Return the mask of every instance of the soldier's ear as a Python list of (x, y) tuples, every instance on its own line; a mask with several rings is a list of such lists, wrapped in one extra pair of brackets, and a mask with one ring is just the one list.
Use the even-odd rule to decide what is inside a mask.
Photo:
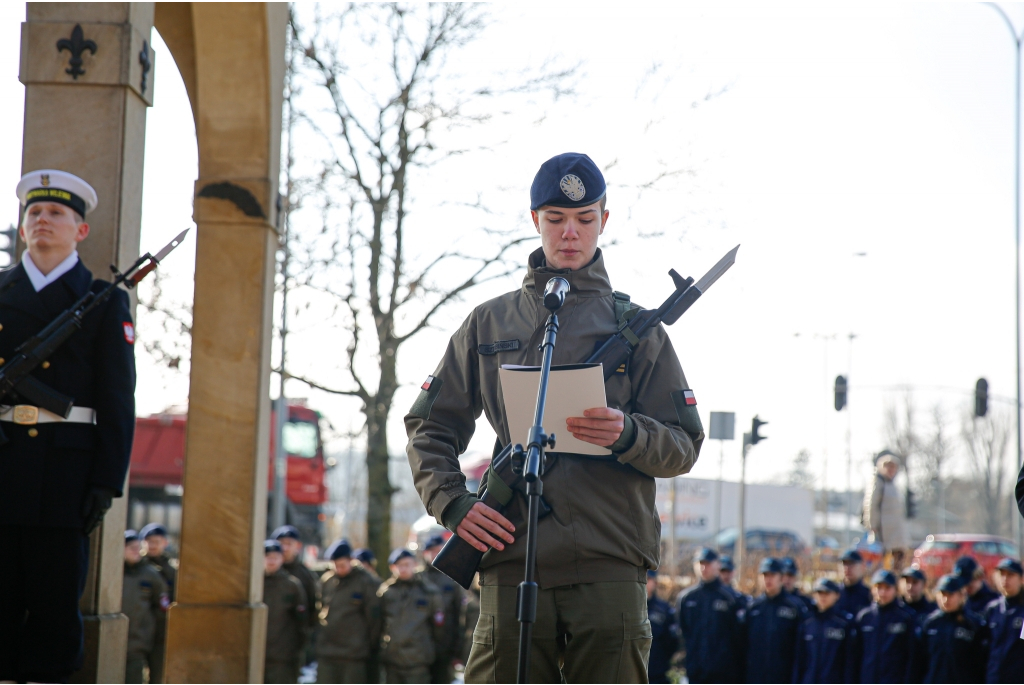
[(531, 217), (535, 227), (538, 233), (540, 233), (539, 220), (539, 212), (535, 210), (531, 210)]
[(602, 215), (601, 222), (601, 228), (599, 234), (603, 234), (606, 225), (609, 218), (610, 214), (609, 210), (604, 210)]
[(77, 225), (77, 231), (75, 237), (76, 242), (80, 242), (84, 240), (88, 236), (90, 231), (90, 227), (88, 223), (82, 222)]

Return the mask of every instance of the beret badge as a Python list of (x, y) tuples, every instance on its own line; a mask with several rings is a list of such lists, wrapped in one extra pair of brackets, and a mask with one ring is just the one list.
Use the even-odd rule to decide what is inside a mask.
[(573, 174), (567, 174), (561, 180), (559, 185), (564, 194), (573, 202), (577, 202), (581, 200), (585, 197), (586, 191), (584, 184), (580, 178)]

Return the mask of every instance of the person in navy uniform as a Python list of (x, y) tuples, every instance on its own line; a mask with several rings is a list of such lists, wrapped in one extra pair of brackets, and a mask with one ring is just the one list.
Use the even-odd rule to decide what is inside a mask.
[(724, 587), (732, 592), (745, 606), (749, 606), (752, 598), (742, 592), (733, 585), (733, 579), (735, 570), (735, 566), (731, 555), (721, 555), (719, 559), (719, 564), (720, 568), (719, 577), (721, 582)]
[(860, 677), (854, 682), (873, 683), (909, 683), (913, 674), (912, 665), (917, 617), (913, 612), (905, 608), (897, 598), (897, 578), (891, 571), (882, 569), (876, 572), (872, 579), (873, 603), (858, 614), (855, 623), (856, 637), (854, 643), (855, 672)]
[(648, 618), (651, 624), (652, 641), (648, 664), (648, 683), (669, 683), (667, 672), (671, 664), (672, 657), (679, 648), (675, 613), (670, 604), (658, 597), (656, 593), (657, 583), (657, 571), (648, 570), (646, 589), (648, 598), (647, 603)]
[[(83, 621), (79, 609), (89, 561), (89, 537), (124, 486), (134, 432), (135, 334), (127, 293), (120, 290), (84, 318), (83, 327), (30, 375), (53, 389), (74, 399), (74, 406), (67, 420), (8, 396), (0, 408), (0, 426), (7, 441), (0, 446), (0, 534), (5, 550), (0, 555), (0, 681), (65, 682), (83, 664)], [(16, 347), (41, 330), (84, 295), (109, 284), (96, 280), (79, 259), (77, 245), (90, 234), (84, 217), (97, 206), (96, 191), (82, 179), (60, 170), (41, 170), (24, 175), (16, 189), (24, 211), (18, 234), (28, 248), (18, 265), (0, 274), (0, 361), (14, 357)], [(60, 554), (39, 554), (40, 543)]]
[[(782, 564), (777, 558), (767, 557), (761, 563), (759, 569), (763, 594), (754, 600), (746, 615), (746, 683), (787, 683), (791, 681), (795, 662), (797, 640), (800, 627), (807, 614), (804, 604), (785, 593), (782, 584)], [(733, 653), (732, 658), (738, 661), (737, 656), (744, 653), (740, 650)]]
[(919, 623), (937, 609), (937, 604), (927, 598), (925, 593), (926, 581), (926, 575), (917, 567), (908, 567), (901, 573), (901, 597), (905, 607), (915, 613)]
[(966, 590), (966, 608), (978, 615), (983, 615), (988, 604), (997, 599), (1001, 596), (989, 587), (985, 580), (984, 570), (973, 557), (963, 556), (956, 560), (953, 573), (961, 578)]
[(844, 613), (854, 618), (865, 608), (871, 604), (872, 600), (871, 590), (863, 582), (865, 569), (862, 555), (855, 548), (845, 551), (841, 558), (841, 568), (843, 575), (843, 586), (840, 597), (836, 607), (839, 612)]
[(997, 566), (998, 582), (1002, 596), (989, 604), (984, 617), (988, 626), (990, 638), (990, 649), (987, 667), (987, 683), (1019, 683), (1024, 681), (1024, 639), (1021, 639), (1024, 628), (1024, 591), (1022, 591), (1022, 578), (1024, 570), (1020, 561), (1005, 557)]
[[(936, 597), (939, 609), (928, 617), (919, 628), (915, 660), (915, 682), (932, 683), (980, 683), (984, 681), (987, 661), (987, 631), (984, 619), (965, 607), (966, 596), (963, 578), (949, 573), (938, 580)], [(1020, 682), (1019, 676), (1015, 682)]]
[(695, 554), (694, 571), (700, 581), (680, 594), (678, 599), (676, 613), (685, 653), (685, 668), (689, 683), (740, 682), (743, 677), (743, 622), (746, 603), (720, 581), (719, 557), (713, 549), (703, 548)]
[(809, 613), (814, 611), (815, 607), (815, 603), (810, 596), (802, 594), (797, 586), (797, 579), (799, 572), (797, 563), (793, 557), (788, 556), (782, 558), (781, 561), (783, 568), (782, 578), (784, 591), (788, 593), (791, 597), (803, 603)]
[(801, 624), (798, 635), (793, 678), (793, 683), (845, 683), (854, 682), (854, 661), (852, 653), (855, 631), (852, 621), (835, 610), (842, 589), (834, 580), (822, 578), (817, 581), (814, 587), (815, 610)]

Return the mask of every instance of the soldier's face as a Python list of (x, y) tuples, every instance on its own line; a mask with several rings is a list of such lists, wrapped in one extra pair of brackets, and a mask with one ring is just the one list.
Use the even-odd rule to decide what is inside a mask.
[(161, 556), (168, 546), (168, 542), (167, 538), (161, 535), (151, 535), (145, 539), (146, 552), (147, 556)]
[(893, 586), (886, 583), (878, 583), (872, 588), (875, 601), (881, 606), (886, 606), (896, 599), (896, 588)]
[(761, 573), (761, 583), (765, 593), (772, 598), (779, 593), (782, 587), (781, 574), (777, 573)]
[(414, 559), (408, 557), (404, 557), (390, 567), (393, 574), (402, 580), (410, 580), (414, 575), (416, 568), (416, 563)]
[(280, 543), (284, 554), (284, 560), (290, 563), (296, 559), (302, 548), (302, 543), (299, 541), (289, 537), (282, 537), (278, 542)]
[(56, 253), (71, 253), (81, 241), (88, 237), (89, 225), (81, 221), (73, 210), (62, 204), (50, 202), (38, 202), (29, 206), (26, 211), (19, 232), (22, 239), (26, 244), (31, 254)]
[(720, 569), (720, 565), (718, 561), (707, 562), (695, 562), (695, 570), (704, 582), (710, 582), (719, 577)]
[(731, 570), (720, 570), (719, 575), (722, 582), (726, 584), (731, 584), (733, 577), (734, 572)]
[(852, 583), (858, 582), (863, 578), (864, 572), (863, 564), (859, 562), (842, 562), (844, 578), (847, 582)]
[(1021, 592), (1023, 577), (1009, 570), (1000, 569), (997, 576), (999, 580), (999, 588), (1003, 595), (1010, 597), (1014, 597)]
[(344, 557), (337, 559), (333, 562), (336, 575), (340, 577), (346, 577), (351, 572), (352, 564), (351, 559), (347, 557)]
[(936, 599), (940, 609), (947, 613), (957, 612), (963, 605), (965, 596), (963, 590), (959, 590), (954, 592), (937, 592)]
[(814, 593), (814, 600), (819, 610), (826, 611), (836, 604), (840, 594), (828, 591), (820, 591)]
[(796, 576), (787, 574), (783, 574), (782, 579), (783, 584), (784, 588), (788, 591), (792, 591), (794, 589), (796, 582)]
[(275, 551), (265, 554), (265, 570), (267, 574), (272, 574), (277, 572), (282, 566), (285, 559), (281, 553)]
[(924, 589), (925, 585), (923, 581), (912, 578), (905, 578), (901, 580), (904, 596), (911, 602), (915, 602), (920, 600), (924, 593)]
[(141, 560), (141, 543), (137, 540), (125, 543), (125, 554), (124, 552), (125, 560), (130, 564), (138, 564)]
[(542, 239), (542, 245), (547, 263), (551, 268), (577, 270), (589, 264), (596, 252), (598, 239), (603, 231), (609, 215), (607, 210), (602, 212), (600, 202), (586, 207), (573, 209), (569, 208), (544, 207), (531, 213), (536, 228)]

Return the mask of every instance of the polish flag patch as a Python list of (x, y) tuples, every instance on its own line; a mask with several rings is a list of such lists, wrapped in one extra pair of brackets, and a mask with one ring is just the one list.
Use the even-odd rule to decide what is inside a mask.
[(685, 389), (681, 392), (683, 392), (683, 396), (686, 406), (697, 406), (697, 401), (694, 394), (692, 390)]
[(425, 391), (429, 391), (432, 384), (435, 379), (436, 378), (432, 376), (428, 376), (427, 378), (421, 386), (421, 390)]
[(440, 626), (444, 625), (445, 619), (445, 614), (441, 611), (439, 611), (434, 614), (434, 622), (436, 626)]
[(136, 339), (135, 332), (134, 328), (132, 323), (128, 322), (123, 322), (123, 332), (125, 341), (130, 345), (134, 345)]

